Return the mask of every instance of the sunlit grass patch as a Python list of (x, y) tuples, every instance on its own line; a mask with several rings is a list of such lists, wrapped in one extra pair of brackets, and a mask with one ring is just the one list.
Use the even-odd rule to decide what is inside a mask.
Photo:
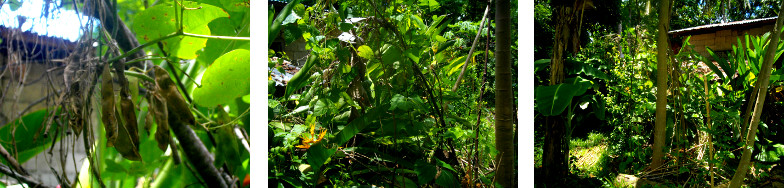
[(606, 161), (605, 157), (607, 156), (607, 148), (606, 137), (599, 133), (590, 133), (586, 139), (572, 139), (570, 142), (570, 158), (575, 158), (572, 161), (572, 165), (581, 171), (586, 173), (595, 177), (600, 175), (602, 172), (603, 161)]

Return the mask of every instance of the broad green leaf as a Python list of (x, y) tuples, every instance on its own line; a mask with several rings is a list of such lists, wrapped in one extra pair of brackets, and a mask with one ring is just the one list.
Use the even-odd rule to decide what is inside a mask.
[(306, 75), (309, 71), (312, 66), (318, 62), (318, 58), (317, 55), (315, 55), (311, 54), (305, 64), (290, 80), (287, 86), (286, 87), (284, 98), (288, 98), (293, 92), (303, 87), (307, 84), (308, 77)]
[(402, 60), (401, 52), (402, 53), (400, 49), (395, 46), (390, 45), (386, 45), (381, 49), (383, 50), (382, 55), (382, 62), (386, 64), (389, 64), (400, 61)]
[(436, 11), (439, 7), (440, 9), (440, 4), (435, 0), (419, 0), (419, 6), (428, 7), (430, 11)]
[[(206, 45), (203, 49), (203, 51), (198, 52), (198, 62), (202, 63), (206, 66), (213, 62), (219, 57), (229, 51), (240, 48), (249, 50), (249, 41), (226, 40), (218, 39), (208, 39)], [(226, 17), (222, 17), (211, 21), (208, 25), (212, 34), (212, 35), (225, 36), (229, 36), (248, 37), (251, 35), (245, 30), (235, 30), (235, 25), (231, 25), (231, 19)], [(240, 28), (245, 27), (250, 27), (249, 26), (239, 26)]]
[(382, 114), (386, 113), (389, 107), (388, 105), (383, 105), (373, 108), (369, 108), (365, 116), (362, 116), (352, 121), (347, 125), (339, 132), (335, 135), (334, 139), (331, 139), (330, 142), (341, 146), (347, 142), (356, 135), (356, 134), (365, 129), (366, 126), (373, 121), (373, 118), (378, 118)]
[(427, 184), (430, 182), (434, 179), (435, 179), (435, 175), (437, 174), (437, 167), (423, 160), (417, 160), (415, 164), (415, 167), (417, 175), (417, 180), (420, 186), (421, 185)]
[(341, 31), (346, 32), (350, 31), (353, 27), (353, 25), (349, 23), (340, 23), (340, 25), (339, 26)]
[(595, 68), (588, 64), (583, 64), (582, 67), (582, 72), (586, 74), (585, 75), (604, 80), (609, 80), (610, 78), (608, 75), (598, 69)]
[(445, 169), (441, 169), (441, 173), (436, 180), (436, 184), (437, 184), (444, 187), (460, 187), (458, 183), (459, 181), (455, 176), (453, 172), (453, 171)]
[(466, 60), (466, 56), (464, 55), (452, 60), (449, 65), (449, 67), (451, 67), (448, 73), (448, 76), (450, 76), (454, 73), (461, 69)]
[[(712, 63), (712, 61), (706, 61), (708, 60), (702, 62), (707, 65), (711, 70), (723, 80), (724, 80), (726, 76), (725, 76), (723, 72), (719, 70), (717, 66)], [(713, 59), (715, 61), (723, 61), (723, 59), (718, 57), (708, 46), (706, 46), (706, 50), (710, 55)], [(726, 70), (728, 69), (723, 69)]]
[(315, 172), (319, 172), (321, 168), (327, 161), (336, 151), (336, 149), (328, 148), (326, 148), (324, 143), (322, 142), (318, 142), (318, 143), (311, 145), (307, 152), (308, 156), (307, 157), (308, 164), (310, 164), (312, 168), (313, 168)]
[(539, 59), (541, 60), (536, 60), (534, 63), (535, 71), (533, 72), (537, 72), (543, 69), (549, 65), (550, 65), (551, 61), (551, 59)]
[(419, 63), (420, 58), (419, 54), (420, 50), (418, 49), (413, 48), (409, 48), (404, 52), (406, 56), (410, 58), (412, 60), (417, 63)]
[[(45, 121), (49, 118), (47, 109), (43, 109), (23, 116), (7, 124), (0, 128), (0, 143), (13, 155), (15, 151), (20, 153), (17, 159), (19, 163), (23, 163), (45, 150), (52, 142), (54, 138), (53, 134), (55, 134), (56, 126), (60, 126), (54, 120), (49, 131), (49, 137), (45, 138), (43, 134)], [(4, 164), (8, 163), (3, 159)], [(16, 139), (12, 140), (12, 135)]]
[(299, 25), (295, 24), (289, 24), (285, 26), (286, 28), (283, 32), (283, 36), (285, 44), (288, 45), (297, 40), (303, 38), (303, 34), (301, 29), (300, 29)]
[[(140, 43), (145, 43), (174, 33), (178, 31), (177, 18), (175, 17), (174, 4), (170, 2), (154, 6), (138, 14), (134, 19), (133, 28)], [(221, 9), (217, 7), (207, 4), (188, 1), (182, 1), (183, 6), (190, 8), (201, 7), (198, 9), (187, 9), (182, 12), (183, 20), (182, 26), (183, 32), (204, 35), (211, 35), (208, 23), (217, 18), (222, 17), (226, 17), (229, 15)], [(165, 50), (170, 54), (183, 59), (194, 59), (197, 57), (196, 52), (200, 50), (206, 46), (207, 39), (201, 38), (179, 36), (162, 41)]]
[[(293, 7), (298, 4), (302, 0), (293, 0), (293, 1), (286, 5), (282, 10), (278, 16), (270, 23), (268, 33), (268, 47), (271, 46), (274, 40), (278, 35), (282, 27), (282, 23), (292, 12)], [(270, 18), (274, 17), (274, 15), (269, 15)], [(272, 10), (272, 7), (269, 8)], [(269, 12), (273, 12), (275, 11), (271, 11)]]
[(358, 48), (357, 47), (357, 52), (359, 56), (364, 58), (367, 59), (373, 59), (374, 57), (374, 53), (372, 49), (368, 46), (367, 45), (363, 45)]
[(398, 94), (395, 94), (391, 100), (390, 103), (391, 105), (389, 109), (391, 111), (397, 109), (399, 109), (403, 111), (408, 111), (406, 110), (410, 109), (410, 102), (408, 102), (406, 97), (402, 95)]
[(563, 83), (550, 86), (540, 86), (535, 89), (535, 98), (537, 105), (537, 111), (547, 116), (552, 116), (560, 114), (571, 104), (573, 97), (581, 95), (591, 86), (590, 82), (579, 77), (568, 79)]
[(224, 8), (228, 11), (249, 11), (250, 7), (250, 0), (221, 0), (221, 2)]
[(250, 85), (250, 51), (243, 49), (238, 49), (227, 53), (220, 57), (211, 65), (205, 71), (201, 81), (202, 87), (195, 89), (193, 93), (194, 102), (205, 107), (214, 107), (220, 104), (224, 104), (249, 93)]
[(325, 115), (330, 111), (331, 103), (330, 101), (324, 98), (322, 98), (318, 100), (314, 106), (313, 115), (314, 116), (321, 116)]
[(457, 40), (449, 40), (451, 41), (447, 41), (440, 44), (436, 52), (436, 53), (440, 53), (447, 49), (448, 48), (454, 45), (456, 41)]
[(366, 75), (368, 75), (375, 79), (376, 78), (378, 78), (381, 74), (382, 70), (378, 68), (382, 67), (381, 66), (381, 63), (375, 62), (377, 63), (368, 63), (370, 64), (367, 68), (367, 69)]

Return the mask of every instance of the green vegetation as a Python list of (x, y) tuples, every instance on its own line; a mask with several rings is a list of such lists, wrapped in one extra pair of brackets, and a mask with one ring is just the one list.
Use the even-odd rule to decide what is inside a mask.
[[(536, 186), (584, 185), (588, 187), (622, 187), (621, 177), (635, 176), (641, 185), (710, 187), (722, 185), (758, 187), (784, 185), (777, 169), (783, 165), (784, 148), (781, 92), (784, 85), (779, 57), (784, 51), (784, 45), (777, 42), (777, 29), (758, 35), (740, 35), (729, 50), (698, 49), (687, 35), (681, 38), (663, 34), (668, 31), (725, 21), (736, 21), (777, 16), (780, 9), (779, 2), (769, 1), (743, 3), (726, 1), (675, 1), (670, 5), (657, 1), (640, 0), (620, 1), (542, 1), (535, 1), (535, 90), (535, 173), (548, 179), (537, 179)], [(603, 21), (594, 19), (606, 15), (619, 15)], [(673, 48), (669, 43), (677, 43), (682, 48)], [(653, 131), (657, 125), (663, 125), (661, 131)], [(559, 29), (572, 31), (563, 36)], [(655, 156), (655, 151), (662, 151), (661, 158)], [(658, 139), (662, 140), (660, 148), (654, 143)], [(567, 15), (585, 15), (583, 19)], [(661, 91), (667, 97), (655, 97)], [(667, 99), (661, 104), (657, 104), (657, 99)], [(660, 165), (653, 159), (661, 159)]]
[[(490, 3), (486, 24), (481, 24), (487, 3), (478, 1), (461, 1), (411, 0), (381, 1), (348, 0), (344, 1), (321, 1), (306, 5), (294, 0), (281, 9), (270, 8), (270, 47), (275, 40), (294, 47), (298, 40), (310, 51), (308, 57), (292, 57), (296, 54), (273, 48), (269, 53), (271, 71), (283, 72), (299, 58), (303, 59), (301, 67), (284, 86), (276, 86), (277, 78), (270, 78), (269, 111), (269, 187), (342, 187), (361, 186), (406, 187), (517, 187), (516, 168), (514, 113), (516, 84), (517, 39), (516, 24), (516, 2), (503, 1)], [(505, 131), (497, 137), (495, 130), (506, 125)], [(352, 40), (341, 40), (340, 34), (354, 36)], [(503, 78), (507, 85), (497, 82)], [(498, 7), (507, 9), (504, 14)]]
[[(122, 1), (97, 0), (93, 1), (45, 1), (46, 11), (78, 11), (91, 19), (79, 21), (85, 24), (83, 36), (78, 40), (66, 59), (44, 59), (45, 62), (60, 61), (66, 73), (48, 72), (48, 78), (64, 80), (64, 86), (56, 85), (46, 89), (56, 98), (48, 100), (46, 108), (29, 113), (0, 128), (3, 160), (2, 173), (30, 187), (48, 187), (53, 185), (43, 184), (19, 165), (37, 154), (46, 155), (47, 159), (58, 161), (76, 161), (74, 166), (47, 164), (57, 176), (60, 187), (249, 187), (250, 167), (249, 143), (250, 131), (249, 113), (250, 17), (249, 2), (236, 0), (202, 1), (163, 0), (159, 1)], [(74, 147), (84, 148), (88, 157), (84, 160), (74, 158)], [(64, 175), (75, 168), (80, 168), (78, 177)], [(61, 150), (52, 155), (52, 148)], [(77, 140), (73, 135), (86, 138)]]

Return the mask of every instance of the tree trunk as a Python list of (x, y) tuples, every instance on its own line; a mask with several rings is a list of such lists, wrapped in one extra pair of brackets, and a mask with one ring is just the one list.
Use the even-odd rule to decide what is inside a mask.
[(668, 60), (667, 49), (669, 48), (667, 38), (667, 32), (669, 28), (669, 15), (670, 9), (669, 0), (661, 0), (659, 10), (658, 38), (657, 39), (657, 78), (656, 111), (655, 117), (654, 140), (652, 159), (649, 169), (656, 169), (663, 165), (663, 148), (665, 144), (666, 122), (667, 89), (667, 65)]
[[(780, 38), (781, 27), (784, 20), (780, 15), (776, 20), (776, 24), (773, 29), (770, 43), (768, 46), (758, 80), (756, 85), (760, 87), (754, 87), (758, 94), (755, 101), (751, 101), (749, 101), (749, 106), (753, 102), (756, 104), (754, 107), (753, 115), (746, 138), (746, 144), (744, 148), (740, 163), (734, 175), (731, 180), (729, 187), (734, 188), (741, 186), (748, 170), (750, 161), (752, 154), (751, 149), (755, 142), (756, 133), (765, 100), (771, 72), (777, 48)], [(780, 11), (784, 9), (784, 2), (780, 2)]]
[[(542, 162), (545, 178), (552, 180), (558, 180), (566, 174), (567, 170), (566, 160), (563, 156), (562, 146), (563, 142), (563, 137), (565, 130), (563, 118), (558, 116), (551, 116), (547, 118), (545, 129), (545, 144), (543, 154), (543, 162)], [(556, 24), (554, 41), (555, 41), (553, 49), (550, 68), (550, 85), (556, 85), (562, 83), (564, 78), (564, 67), (563, 63), (565, 50), (569, 36), (569, 18), (566, 13), (569, 9), (563, 6), (555, 7)]]
[[(564, 79), (564, 62), (567, 52), (571, 52), (576, 53), (578, 48), (575, 45), (580, 43), (572, 40), (579, 40), (579, 37), (572, 37), (575, 33), (579, 32), (577, 28), (578, 20), (575, 18), (579, 18), (581, 10), (574, 7), (582, 7), (583, 1), (578, 0), (576, 1), (556, 1), (552, 3), (556, 22), (553, 52), (550, 68), (550, 85), (556, 85), (562, 83)], [(565, 120), (563, 116), (552, 116), (547, 118), (545, 130), (545, 143), (543, 155), (543, 167), (545, 177), (550, 180), (560, 180), (568, 173), (568, 157), (569, 151), (568, 140), (565, 139), (567, 133)]]
[(495, 100), (496, 106), (495, 132), (496, 138), (496, 147), (499, 151), (496, 159), (497, 163), (496, 180), (504, 187), (514, 187), (513, 183), (515, 175), (515, 157), (514, 137), (515, 127), (513, 123), (514, 119), (513, 106), (514, 102), (509, 100), (513, 98), (511, 64), (511, 16), (510, 0), (499, 0), (496, 5), (496, 59), (496, 96)]

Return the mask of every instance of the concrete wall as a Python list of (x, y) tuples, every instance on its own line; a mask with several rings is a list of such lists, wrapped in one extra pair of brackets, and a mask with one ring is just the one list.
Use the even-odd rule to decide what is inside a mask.
[[(26, 113), (33, 112), (52, 106), (64, 87), (63, 74), (64, 67), (52, 63), (46, 64), (38, 62), (5, 63), (12, 59), (18, 62), (13, 55), (0, 55), (0, 78), (0, 95), (5, 94), (0, 104), (0, 127)], [(74, 180), (82, 164), (86, 159), (82, 136), (77, 136), (70, 134), (60, 140), (54, 148), (51, 155), (47, 152), (43, 152), (21, 165), (34, 177), (46, 185), (54, 187), (59, 184), (55, 175), (50, 168), (50, 164), (59, 174), (65, 174), (70, 181)], [(16, 179), (0, 174), (0, 181), (16, 185)], [(97, 126), (97, 116), (93, 113), (91, 121), (95, 131)], [(98, 100), (93, 100), (96, 104)]]
[(2, 64), (5, 66), (0, 67), (0, 96), (2, 99), (0, 106), (2, 110), (0, 110), (0, 125), (4, 125), (14, 119), (18, 118), (23, 113), (27, 113), (36, 111), (52, 105), (60, 92), (59, 91), (63, 89), (64, 83), (62, 74), (64, 69), (61, 67), (35, 62), (28, 62), (24, 63), (18, 63)]

